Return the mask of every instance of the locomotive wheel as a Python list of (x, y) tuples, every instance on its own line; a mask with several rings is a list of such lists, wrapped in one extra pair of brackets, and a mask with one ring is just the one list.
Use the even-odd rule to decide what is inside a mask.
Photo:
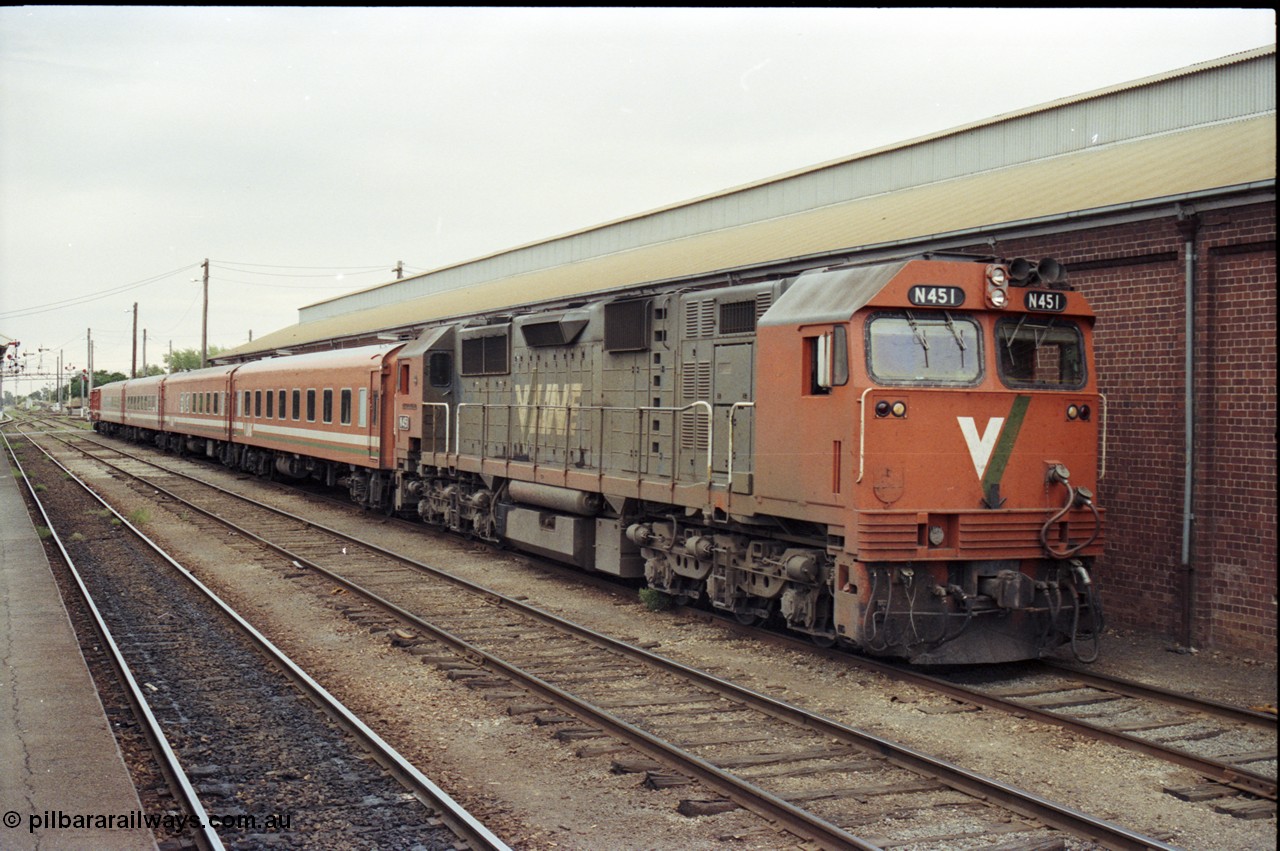
[(752, 612), (734, 612), (734, 617), (737, 622), (744, 626), (756, 626), (763, 622), (764, 618)]

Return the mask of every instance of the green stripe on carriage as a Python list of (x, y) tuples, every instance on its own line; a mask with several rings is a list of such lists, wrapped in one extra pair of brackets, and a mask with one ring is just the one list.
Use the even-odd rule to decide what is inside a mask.
[[(269, 440), (262, 440), (265, 445), (261, 448), (278, 448), (277, 443), (289, 446), (326, 449), (335, 452), (349, 454), (365, 458), (377, 455), (378, 451), (377, 447), (359, 446), (351, 446), (307, 439), (272, 436)], [(237, 435), (242, 440), (258, 440), (254, 438), (247, 438)], [(248, 445), (260, 445), (255, 442)]]

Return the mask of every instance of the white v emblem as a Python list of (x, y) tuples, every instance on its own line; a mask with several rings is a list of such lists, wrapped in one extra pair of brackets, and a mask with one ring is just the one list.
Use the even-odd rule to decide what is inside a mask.
[(991, 417), (982, 435), (978, 434), (974, 418), (970, 417), (956, 417), (973, 461), (979, 480), (982, 480), (1004, 422), (1004, 417)]

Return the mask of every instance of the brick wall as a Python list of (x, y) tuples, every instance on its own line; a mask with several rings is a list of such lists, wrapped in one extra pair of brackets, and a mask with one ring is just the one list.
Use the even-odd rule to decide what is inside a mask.
[[(1270, 204), (1201, 213), (1196, 220), (1195, 366), (1196, 370), (1195, 494), (1191, 573), (1181, 567), (1184, 485), (1185, 233), (1173, 217), (998, 243), (1000, 256), (1054, 257), (1069, 267), (1071, 284), (1086, 294), (1097, 312), (1096, 351), (1100, 386), (1108, 401), (1107, 467), (1098, 498), (1108, 511), (1108, 547), (1098, 575), (1110, 626), (1154, 631), (1182, 642), (1190, 616), (1193, 643), (1268, 659), (1276, 654), (1276, 340), (1275, 209)], [(990, 251), (990, 246), (972, 246), (974, 252)]]

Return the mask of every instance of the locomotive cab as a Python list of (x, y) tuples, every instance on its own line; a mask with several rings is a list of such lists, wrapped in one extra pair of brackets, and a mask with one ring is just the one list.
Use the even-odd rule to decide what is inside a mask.
[(1057, 264), (916, 261), (803, 274), (760, 325), (761, 361), (769, 365), (756, 392), (757, 494), (762, 509), (784, 515), (800, 505), (831, 518), (831, 623), (837, 639), (871, 651), (929, 665), (1031, 659), (1069, 641), (1079, 656), (1092, 656), (1102, 619), (1090, 572), (1103, 547), (1103, 511), (1096, 505), (1100, 428), (1105, 410), (1090, 360), (1093, 315), (1081, 295), (1066, 289)]

